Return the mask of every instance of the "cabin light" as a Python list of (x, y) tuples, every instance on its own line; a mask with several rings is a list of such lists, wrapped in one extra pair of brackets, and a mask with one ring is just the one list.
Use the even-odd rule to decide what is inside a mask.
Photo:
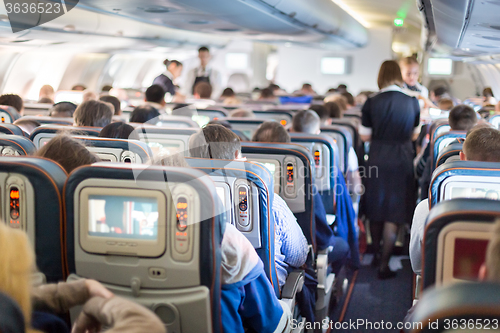
[(351, 9), (348, 5), (343, 2), (346, 0), (332, 0), (332, 1), (345, 11), (357, 21), (366, 28), (370, 28), (371, 25), (366, 20), (362, 18), (360, 14)]
[(402, 27), (404, 24), (404, 19), (400, 18), (396, 18), (395, 20), (394, 18), (394, 25), (397, 27)]

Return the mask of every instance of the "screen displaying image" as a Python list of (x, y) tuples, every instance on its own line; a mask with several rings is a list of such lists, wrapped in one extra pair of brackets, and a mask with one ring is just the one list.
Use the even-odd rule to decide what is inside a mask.
[(460, 198), (480, 198), (484, 199), (484, 198), (492, 200), (500, 200), (500, 192), (496, 189), (487, 188), (453, 187), (451, 195), (451, 199)]
[(181, 150), (181, 144), (171, 143), (149, 142), (148, 141), (148, 145), (151, 149), (154, 156), (160, 156), (176, 154), (180, 152)]
[(147, 240), (156, 240), (158, 235), (158, 220), (159, 216), (158, 207), (158, 198), (117, 196), (95, 195), (90, 195), (88, 201), (89, 230), (88, 231), (89, 236), (112, 238)]
[(453, 60), (451, 59), (439, 58), (429, 58), (428, 61), (428, 74), (431, 75), (452, 75), (453, 73)]
[(484, 263), (488, 244), (488, 240), (478, 239), (467, 239), (457, 238), (455, 241), (455, 249), (453, 265), (453, 277), (457, 279), (473, 281), (476, 281), (479, 274), (480, 267)]

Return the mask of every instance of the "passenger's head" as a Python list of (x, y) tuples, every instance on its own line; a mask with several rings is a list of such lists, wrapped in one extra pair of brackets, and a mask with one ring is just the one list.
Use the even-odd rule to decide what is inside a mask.
[(475, 111), (470, 107), (466, 105), (458, 105), (451, 110), (449, 114), (449, 123), (451, 130), (458, 131), (468, 131), (474, 127), (478, 121), (477, 115)]
[(81, 84), (76, 84), (78, 85), (74, 85), (71, 89), (73, 91), (84, 91), (88, 88), (86, 86)]
[(443, 86), (440, 86), (436, 88), (431, 90), (430, 95), (430, 99), (435, 102), (437, 102), (442, 98), (446, 96), (448, 92), (447, 88)]
[(49, 116), (51, 117), (68, 118), (72, 118), (76, 109), (77, 109), (77, 105), (73, 103), (69, 102), (60, 102), (55, 104), (50, 108), (49, 112)]
[(25, 132), (29, 134), (31, 134), (37, 127), (41, 126), (41, 123), (37, 121), (32, 119), (27, 119), (21, 118), (17, 120), (16, 119), (13, 124), (19, 127)]
[(272, 90), (269, 88), (265, 88), (260, 91), (260, 95), (259, 99), (270, 99), (275, 97), (274, 94), (273, 90)]
[(21, 114), (22, 114), (24, 104), (22, 99), (19, 95), (13, 94), (5, 94), (0, 96), (0, 105), (4, 105), (13, 107), (14, 108)]
[(106, 138), (116, 139), (139, 140), (139, 136), (133, 127), (123, 122), (113, 122), (104, 127), (99, 133), (99, 137)]
[(493, 92), (491, 87), (487, 87), (483, 89), (483, 97), (488, 97), (486, 98), (493, 97), (494, 97)]
[(347, 85), (343, 84), (339, 84), (337, 88), (336, 87), (336, 91), (340, 93), (348, 91), (347, 90)]
[(448, 111), (452, 109), (454, 105), (453, 100), (452, 100), (448, 98), (444, 98), (440, 100), (439, 100), (438, 104), (438, 108), (441, 110)]
[(108, 104), (104, 102), (92, 100), (84, 102), (77, 107), (74, 114), (74, 122), (76, 126), (84, 126), (99, 127), (103, 127), (111, 123), (113, 112), (112, 108)]
[(47, 97), (43, 97), (38, 100), (38, 103), (43, 104), (54, 104), (54, 101), (51, 99)]
[(129, 121), (135, 123), (144, 123), (148, 122), (152, 124), (156, 124), (157, 123), (159, 119), (160, 113), (157, 109), (149, 105), (141, 105), (143, 106), (136, 107), (131, 114), (130, 117)]
[(481, 127), (471, 131), (464, 142), (462, 151), (459, 156), (463, 160), (471, 161), (494, 162), (500, 162), (500, 131), (490, 127)]
[(43, 86), (42, 86), (39, 92), (39, 97), (40, 101), (42, 98), (48, 98), (52, 100), (54, 99), (54, 96), (55, 92), (53, 87), (49, 85), (45, 85)]
[(323, 125), (327, 125), (331, 124), (331, 120), (330, 111), (328, 108), (323, 105), (315, 104), (317, 105), (311, 105), (309, 109), (315, 111), (319, 117)]
[(333, 102), (328, 102), (324, 104), (325, 108), (328, 110), (330, 118), (342, 118), (342, 111), (340, 108), (338, 103), (331, 101)]
[(198, 52), (198, 56), (200, 60), (200, 65), (204, 68), (207, 66), (211, 58), (210, 51), (208, 48), (208, 47), (203, 46), (199, 48)]
[(412, 57), (408, 57), (401, 59), (399, 63), (400, 67), (401, 67), (402, 77), (405, 83), (409, 86), (413, 87), (417, 85), (420, 73), (419, 68), (420, 70), (420, 66), (416, 58)]
[(78, 167), (98, 162), (100, 160), (86, 148), (83, 144), (76, 140), (65, 134), (60, 134), (53, 138), (46, 144), (37, 151), (36, 156), (47, 158), (52, 160), (60, 164), (65, 169), (68, 174)]
[(92, 100), (99, 100), (99, 95), (93, 91), (87, 90), (84, 93), (82, 98), (83, 102), (89, 101)]
[(9, 227), (4, 223), (0, 223), (0, 250), (2, 254), (0, 257), (0, 291), (15, 301), (19, 306), (23, 314), (26, 327), (30, 327), (32, 307), (31, 303), (32, 275), (35, 268), (34, 257), (34, 253), (30, 245), (27, 235), (23, 231), (14, 229)]
[(346, 92), (341, 93), (341, 94), (345, 99), (347, 101), (347, 105), (348, 107), (352, 107), (356, 105), (355, 100), (352, 94), (346, 91)]
[(298, 133), (304, 133), (308, 134), (315, 135), (320, 133), (320, 126), (321, 122), (319, 117), (317, 113), (311, 110), (301, 110), (296, 113), (293, 118), (292, 123), (292, 131)]
[(480, 280), (487, 281), (496, 282), (496, 283), (500, 282), (500, 219), (497, 220), (493, 228), (492, 236), (487, 248), (485, 262), (480, 270), (479, 276)]
[(104, 85), (101, 90), (102, 93), (108, 93), (113, 89), (112, 85)]
[(198, 99), (210, 99), (212, 94), (212, 87), (209, 83), (205, 82), (199, 82), (195, 85), (194, 90), (194, 97)]
[(301, 91), (307, 94), (314, 93), (314, 90), (312, 89), (312, 85), (308, 83), (304, 83), (301, 89)]
[(324, 100), (325, 103), (334, 102), (338, 105), (341, 111), (342, 112), (343, 112), (347, 111), (348, 107), (346, 98), (340, 94), (335, 94), (333, 95), (327, 96)]
[(223, 99), (231, 97), (235, 97), (236, 95), (233, 89), (228, 87), (229, 88), (224, 89), (223, 94), (222, 92), (221, 98)]
[(369, 97), (365, 94), (361, 93), (355, 97), (355, 101), (356, 105), (361, 106), (363, 106), (368, 98)]
[(165, 105), (166, 104), (164, 99), (165, 97), (165, 92), (163, 88), (159, 85), (154, 84), (156, 85), (153, 85), (148, 88), (147, 89), (145, 93), (145, 101), (147, 102), (151, 102), (156, 103), (161, 105)]
[(392, 60), (388, 60), (383, 63), (380, 68), (377, 82), (380, 89), (382, 89), (394, 85), (402, 86), (403, 80), (400, 67), (397, 62)]
[(183, 64), (180, 62), (176, 60), (169, 60), (167, 59), (163, 62), (167, 69), (172, 75), (175, 78), (179, 77), (181, 75), (183, 67)]
[(291, 138), (286, 130), (279, 122), (273, 121), (267, 121), (262, 123), (256, 131), (252, 137), (252, 141), (257, 142), (268, 142), (287, 143), (291, 142)]
[(197, 133), (191, 136), (189, 142), (190, 157), (213, 159), (221, 159), (232, 160), (241, 158), (241, 145), (239, 137), (230, 130), (221, 125), (213, 125), (209, 124), (203, 128)]
[(230, 112), (228, 117), (231, 118), (256, 118), (255, 114), (250, 110), (244, 109), (237, 109)]
[(119, 99), (114, 96), (109, 95), (105, 95), (105, 96), (100, 97), (100, 101), (106, 102), (112, 104), (114, 108), (114, 115), (121, 115), (121, 103)]

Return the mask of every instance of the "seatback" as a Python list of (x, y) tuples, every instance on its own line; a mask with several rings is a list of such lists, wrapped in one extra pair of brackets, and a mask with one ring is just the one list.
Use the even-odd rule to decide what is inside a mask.
[(457, 161), (443, 164), (434, 171), (430, 186), (429, 201), (431, 208), (441, 201), (459, 198), (486, 198), (484, 197), (500, 200), (500, 163), (467, 161)]
[(313, 192), (314, 176), (312, 171), (314, 160), (310, 152), (302, 146), (294, 144), (272, 143), (242, 142), (242, 155), (252, 162), (257, 162), (266, 165), (274, 165), (275, 170), (280, 170), (279, 183), (275, 172), (274, 185), (275, 193), (279, 194), (285, 201), (290, 209), (296, 217), (309, 244), (313, 245), (314, 252), (316, 249), (316, 239)]
[(72, 126), (74, 122), (73, 119), (68, 117), (64, 118), (45, 116), (23, 116), (22, 119), (24, 119), (36, 121), (43, 125), (49, 125), (53, 124), (64, 125)]
[(26, 231), (35, 251), (37, 267), (45, 276), (48, 282), (57, 282), (66, 277), (63, 265), (63, 221), (62, 190), (67, 177), (66, 172), (56, 163), (46, 159), (29, 157), (2, 157), (0, 159), (0, 189), (3, 193), (1, 197), (3, 201), (1, 208), (2, 220), (12, 227)]
[(209, 108), (205, 109), (197, 109), (197, 111), (198, 115), (207, 116), (212, 120), (218, 120), (216, 119), (226, 118), (229, 114), (230, 113), (226, 110), (217, 108), (216, 109)]
[(433, 285), (439, 286), (462, 281), (473, 281), (477, 280), (480, 267), (484, 263), (487, 245), (493, 234), (492, 231), (495, 220), (500, 216), (500, 206), (497, 201), (485, 199), (455, 199), (439, 203), (431, 211), (426, 222), (423, 246), (423, 289), (427, 288)]
[[(74, 170), (65, 185), (66, 229), (68, 267), (72, 280), (82, 277), (96, 279), (117, 295), (128, 298), (151, 309), (163, 320), (169, 332), (220, 332), (220, 268), (221, 262), (220, 247), (224, 225), (221, 220), (220, 204), (214, 183), (201, 171), (184, 168), (171, 168), (126, 164), (96, 164)], [(114, 211), (124, 212), (121, 218)]]
[(49, 111), (52, 106), (52, 104), (32, 103), (24, 103), (24, 110), (23, 112), (25, 116), (27, 115), (31, 116), (42, 115), (48, 115)]
[(30, 138), (35, 145), (36, 148), (38, 149), (44, 145), (48, 142), (54, 137), (61, 133), (67, 133), (71, 136), (86, 136), (97, 137), (102, 129), (98, 127), (79, 127), (67, 126), (52, 124), (54, 125), (46, 125), (38, 127), (31, 133)]
[(0, 123), (12, 123), (16, 120), (20, 118), (21, 116), (17, 110), (14, 107), (5, 105), (0, 105)]
[(338, 148), (332, 138), (325, 134), (313, 135), (298, 133), (290, 133), (292, 142), (303, 146), (310, 151), (313, 156), (315, 168), (314, 169), (315, 181), (316, 187), (322, 198), (325, 208), (327, 214), (336, 214), (335, 200), (336, 178), (339, 171), (338, 163), (339, 159)]
[(143, 164), (153, 159), (153, 154), (149, 146), (145, 143), (137, 140), (133, 140), (111, 139), (107, 138), (75, 136), (74, 138), (82, 142), (87, 148), (90, 151), (99, 157), (104, 162), (144, 163)]
[(430, 136), (429, 141), (433, 141), (434, 140), (439, 136), (443, 134), (448, 133), (451, 129), (449, 124), (448, 119), (440, 119), (432, 122), (429, 129), (429, 134)]
[(188, 128), (169, 128), (152, 126), (141, 124), (135, 128), (139, 136), (141, 142), (145, 142), (152, 150), (154, 155), (167, 154), (171, 154), (180, 152), (184, 152), (184, 156), (189, 156), (189, 139), (193, 134), (197, 133), (200, 129)]
[(498, 327), (497, 323), (500, 318), (500, 287), (497, 283), (485, 282), (480, 283), (458, 283), (446, 287), (434, 288), (425, 293), (414, 309), (410, 322), (420, 324), (419, 328), (416, 327), (412, 332), (424, 332), (428, 333), (437, 332), (481, 332), (486, 332), (491, 331), (492, 327)]
[(0, 134), (0, 155), (5, 156), (21, 156), (32, 155), (36, 152), (36, 148), (32, 142), (27, 138), (23, 136), (13, 135)]
[(343, 127), (338, 125), (322, 126), (321, 129), (321, 133), (329, 136), (333, 139), (336, 144), (338, 148), (339, 156), (339, 164), (340, 168), (345, 175), (348, 170), (349, 152), (352, 147), (353, 149), (353, 139), (351, 135), (349, 130), (345, 127)]
[(275, 290), (277, 297), (280, 295), (274, 256), (274, 216), (271, 209), (274, 195), (273, 186), (273, 176), (280, 180), (280, 170), (276, 169), (271, 173), (267, 168), (273, 168), (275, 164), (262, 165), (248, 162), (191, 158), (186, 159), (190, 166), (209, 175), (215, 183), (218, 194), (225, 207), (226, 222), (233, 224), (253, 245), (264, 264), (265, 271)]
[(1, 123), (0, 126), (0, 133), (8, 134), (11, 135), (24, 136), (24, 133), (22, 129), (16, 125), (8, 123)]
[(198, 128), (200, 127), (196, 121), (195, 121), (190, 117), (181, 116), (161, 115), (157, 124), (156, 125), (161, 127), (178, 128)]
[(257, 120), (258, 119), (262, 119), (267, 121), (272, 120), (278, 121), (281, 125), (286, 126), (290, 124), (291, 124), (293, 117), (293, 113), (289, 111), (281, 110), (269, 109), (271, 110), (259, 111), (256, 110), (252, 112), (256, 115)]
[(462, 150), (463, 146), (463, 143), (457, 142), (456, 143), (452, 143), (446, 147), (440, 152), (437, 160), (436, 167), (438, 167), (445, 163), (453, 161), (459, 161), (460, 159), (459, 155)]
[(500, 115), (494, 115), (490, 117), (489, 118), (489, 123), (493, 125), (496, 129), (500, 129)]
[(266, 121), (267, 120), (262, 119), (246, 118), (223, 118), (225, 119), (220, 119), (229, 122), (230, 123), (233, 129), (241, 131), (243, 134), (249, 138), (252, 138), (254, 133), (262, 123)]
[(441, 151), (450, 144), (459, 141), (456, 139), (464, 139), (467, 133), (464, 131), (449, 131), (451, 132), (444, 133), (438, 136), (435, 140), (430, 142), (430, 154), (432, 170), (436, 168), (437, 159)]

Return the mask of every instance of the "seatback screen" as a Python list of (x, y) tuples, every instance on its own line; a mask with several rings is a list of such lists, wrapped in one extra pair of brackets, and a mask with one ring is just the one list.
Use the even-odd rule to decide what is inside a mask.
[(143, 240), (156, 240), (158, 236), (158, 223), (159, 215), (157, 198), (97, 195), (90, 195), (88, 201), (89, 230), (88, 231), (89, 236), (112, 238)]

